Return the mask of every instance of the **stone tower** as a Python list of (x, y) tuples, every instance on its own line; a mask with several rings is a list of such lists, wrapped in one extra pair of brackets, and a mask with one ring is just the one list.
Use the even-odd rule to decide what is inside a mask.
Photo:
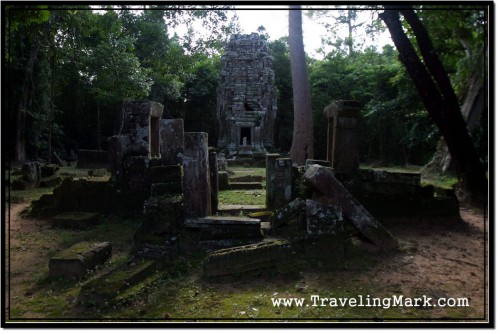
[(273, 59), (270, 54), (266, 41), (259, 37), (256, 32), (249, 35), (232, 35), (222, 58), (222, 66), (220, 74), (220, 82), (217, 92), (217, 113), (219, 128), (218, 148), (227, 150), (230, 155), (252, 155), (256, 153), (264, 153), (273, 146), (273, 132), (277, 109), (277, 90), (274, 83)]

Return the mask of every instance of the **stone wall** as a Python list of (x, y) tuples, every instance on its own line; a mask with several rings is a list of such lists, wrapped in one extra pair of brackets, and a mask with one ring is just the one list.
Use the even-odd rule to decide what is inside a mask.
[(217, 112), (219, 128), (218, 148), (223, 149), (228, 149), (231, 155), (240, 154), (248, 155), (254, 152), (264, 152), (268, 149), (273, 147), (273, 132), (277, 109), (277, 90), (274, 83), (273, 59), (270, 55), (266, 42), (255, 33), (248, 35), (233, 34), (222, 57), (222, 68), (220, 74), (220, 83), (217, 93)]

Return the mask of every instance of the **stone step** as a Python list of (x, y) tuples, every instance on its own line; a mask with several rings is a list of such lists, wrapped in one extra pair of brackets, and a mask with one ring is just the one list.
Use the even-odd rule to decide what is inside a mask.
[(58, 253), (49, 260), (49, 276), (63, 276), (67, 278), (77, 278), (85, 276), (89, 270), (100, 264), (106, 262), (111, 256), (112, 247), (110, 242), (91, 242), (85, 241), (76, 244), (69, 248)]
[(82, 229), (86, 229), (92, 226), (98, 225), (100, 222), (99, 218), (99, 214), (94, 212), (66, 212), (58, 215), (52, 218), (52, 226), (59, 228)]
[(250, 190), (263, 189), (263, 187), (261, 183), (259, 182), (230, 182), (229, 185), (229, 190)]
[(260, 219), (247, 218), (243, 217), (234, 217), (212, 216), (192, 220), (187, 220), (185, 224), (187, 227), (199, 229), (199, 236), (200, 240), (240, 239), (263, 239), (263, 234), (261, 228), (261, 223)]
[(231, 182), (231, 183), (240, 182), (263, 182), (263, 177), (259, 175), (244, 175), (242, 176), (236, 175), (229, 178)]
[(147, 259), (133, 259), (124, 265), (110, 272), (92, 280), (82, 286), (78, 300), (82, 304), (90, 306), (101, 306), (113, 301), (121, 293), (127, 290), (134, 285), (144, 280), (161, 266), (159, 261)]
[(254, 270), (270, 268), (276, 268), (282, 261), (286, 261), (286, 257), (291, 255), (291, 246), (288, 241), (276, 239), (273, 240), (266, 240), (258, 243), (236, 247), (224, 249), (212, 252), (206, 257), (203, 264), (203, 268), (205, 277), (213, 277), (238, 274)]

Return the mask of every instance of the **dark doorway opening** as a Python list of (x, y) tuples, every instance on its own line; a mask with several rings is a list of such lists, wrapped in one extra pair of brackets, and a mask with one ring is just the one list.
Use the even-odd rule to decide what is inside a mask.
[(159, 118), (151, 117), (150, 120), (150, 148), (151, 156), (154, 157), (158, 157), (160, 154), (160, 149), (159, 128)]
[(240, 145), (244, 145), (244, 138), (246, 138), (246, 145), (251, 145), (251, 128), (249, 127), (241, 127), (240, 138)]

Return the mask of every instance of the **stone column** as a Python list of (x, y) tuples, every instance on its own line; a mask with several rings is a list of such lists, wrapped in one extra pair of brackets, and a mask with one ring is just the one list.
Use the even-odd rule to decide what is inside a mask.
[(218, 194), (219, 190), (218, 179), (218, 168), (217, 153), (214, 147), (209, 147), (209, 165), (210, 173), (211, 195), (211, 208), (212, 214), (216, 213), (218, 209)]
[(182, 164), (184, 149), (184, 126), (183, 119), (161, 119), (160, 124), (160, 151), (162, 163), (165, 165), (173, 165)]
[(280, 209), (282, 207), (292, 200), (292, 164), (290, 158), (280, 158), (280, 154), (266, 154), (266, 205), (267, 209), (272, 210)]
[(274, 205), (275, 200), (275, 196), (276, 189), (275, 191), (274, 181), (276, 176), (275, 171), (276, 160), (281, 156), (278, 154), (266, 154), (266, 208), (269, 210), (274, 210), (276, 209)]
[(331, 166), (337, 172), (349, 174), (354, 174), (358, 172), (359, 168), (359, 151), (358, 126), (360, 115), (360, 106), (359, 102), (355, 101), (340, 100), (332, 103), (324, 109), (324, 113), (328, 121), (328, 131), (327, 160), (331, 162)]
[(163, 105), (159, 103), (150, 101), (125, 101), (123, 104), (122, 109), (124, 117), (123, 124), (122, 134), (127, 134), (130, 140), (130, 144), (127, 150), (131, 155), (150, 156), (157, 156), (160, 150), (159, 131), (159, 121), (163, 113)]
[(208, 134), (203, 132), (186, 132), (184, 135), (184, 154), (183, 161), (184, 177), (183, 181), (184, 203), (184, 218), (197, 218), (211, 215), (211, 195), (208, 148)]

